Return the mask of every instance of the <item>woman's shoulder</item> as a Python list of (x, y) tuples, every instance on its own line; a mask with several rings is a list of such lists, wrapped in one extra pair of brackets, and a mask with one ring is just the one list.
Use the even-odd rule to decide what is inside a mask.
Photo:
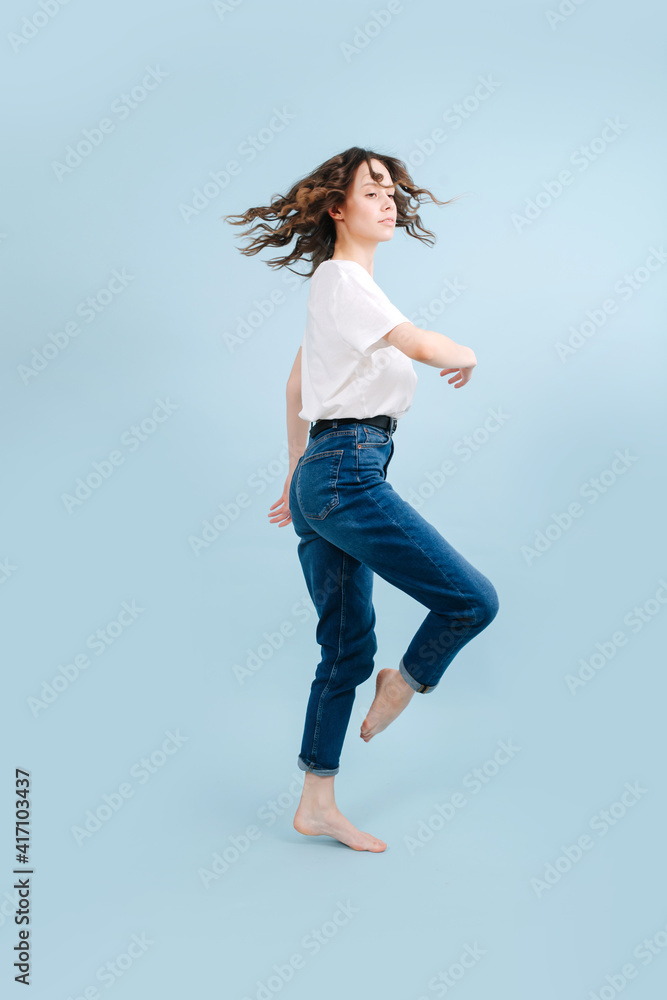
[(364, 266), (352, 260), (328, 258), (319, 265), (311, 278), (311, 282), (322, 283), (328, 285), (339, 285), (350, 289), (359, 288), (376, 290), (377, 285)]
[(316, 289), (319, 287), (330, 289), (341, 284), (347, 277), (350, 272), (346, 266), (349, 262), (329, 258), (318, 265), (310, 280), (310, 284), (311, 288)]
[(333, 306), (343, 309), (348, 308), (354, 309), (369, 301), (385, 305), (387, 301), (385, 294), (379, 287), (363, 265), (351, 260), (329, 258), (319, 265), (310, 280), (309, 301), (311, 308), (319, 308), (321, 303), (325, 303), (327, 310)]
[(329, 258), (321, 263), (316, 272), (323, 268), (336, 268), (341, 271), (356, 276), (364, 276), (372, 281), (373, 280), (364, 266), (355, 261), (341, 258)]

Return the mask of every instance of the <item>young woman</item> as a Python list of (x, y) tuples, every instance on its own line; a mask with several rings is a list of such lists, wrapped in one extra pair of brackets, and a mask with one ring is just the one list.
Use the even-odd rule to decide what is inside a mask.
[(231, 224), (244, 225), (255, 219), (279, 220), (275, 229), (258, 223), (261, 234), (240, 252), (247, 254), (296, 241), (290, 254), (267, 263), (280, 267), (305, 258), (312, 264), (305, 331), (286, 388), (289, 469), (282, 495), (269, 509), (269, 520), (283, 527), (292, 523), (299, 539), (298, 554), (307, 586), (318, 615), (316, 637), (322, 653), (310, 691), (298, 766), (307, 773), (293, 826), (304, 835), (330, 835), (356, 850), (385, 851), (387, 843), (357, 828), (337, 810), (333, 785), (357, 687), (372, 675), (377, 648), (372, 590), (374, 572), (430, 610), (395, 668), (385, 667), (377, 673), (375, 697), (359, 733), (366, 742), (385, 729), (406, 707), (415, 693), (432, 693), (455, 655), (490, 623), (498, 612), (498, 596), (491, 582), (460, 555), (386, 480), (398, 422), (411, 407), (417, 380), (414, 361), (440, 370), (457, 389), (467, 383), (477, 362), (473, 351), (441, 334), (416, 327), (390, 301), (373, 279), (373, 262), (377, 244), (391, 241), (396, 226), (428, 244), (417, 210), (421, 194), (442, 205), (427, 189), (416, 188), (402, 161), (355, 147), (331, 158), (266, 207), (251, 208)]

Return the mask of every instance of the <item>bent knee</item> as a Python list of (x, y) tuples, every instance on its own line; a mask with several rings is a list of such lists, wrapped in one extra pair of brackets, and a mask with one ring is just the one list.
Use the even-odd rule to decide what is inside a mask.
[(490, 582), (482, 591), (479, 592), (475, 606), (478, 623), (482, 628), (486, 627), (493, 621), (497, 614), (499, 609), (499, 600), (497, 592)]

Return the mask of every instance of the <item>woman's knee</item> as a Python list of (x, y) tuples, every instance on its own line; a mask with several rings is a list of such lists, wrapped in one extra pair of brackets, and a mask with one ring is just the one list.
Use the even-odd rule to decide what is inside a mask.
[(478, 591), (475, 605), (475, 609), (479, 626), (483, 628), (487, 627), (495, 618), (499, 609), (499, 600), (497, 592), (493, 585), (487, 580), (484, 586)]

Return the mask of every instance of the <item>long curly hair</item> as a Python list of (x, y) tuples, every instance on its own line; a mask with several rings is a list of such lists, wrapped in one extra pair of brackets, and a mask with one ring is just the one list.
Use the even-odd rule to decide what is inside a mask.
[[(227, 215), (219, 217), (235, 226), (247, 225), (257, 218), (265, 220), (253, 226), (244, 235), (251, 241), (239, 251), (249, 257), (268, 247), (285, 247), (295, 238), (294, 248), (285, 256), (273, 258), (265, 262), (274, 269), (285, 267), (302, 277), (310, 278), (321, 263), (333, 255), (336, 237), (335, 222), (327, 212), (344, 201), (357, 169), (363, 162), (367, 163), (372, 179), (380, 183), (382, 175), (372, 170), (371, 158), (383, 163), (395, 188), (396, 226), (406, 230), (409, 235), (431, 246), (436, 242), (435, 234), (423, 227), (418, 212), (421, 198), (429, 197), (434, 204), (445, 205), (453, 202), (460, 196), (441, 202), (429, 190), (416, 186), (404, 162), (399, 159), (355, 146), (333, 156), (295, 183), (286, 195), (274, 194), (269, 205), (250, 208), (240, 215)], [(308, 260), (313, 267), (306, 275), (288, 266), (298, 260)], [(277, 221), (274, 229), (267, 223)]]

